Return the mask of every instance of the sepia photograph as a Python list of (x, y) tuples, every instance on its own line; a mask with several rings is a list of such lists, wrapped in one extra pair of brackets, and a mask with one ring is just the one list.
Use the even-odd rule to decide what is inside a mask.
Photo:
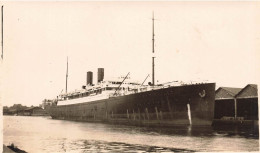
[(95, 1), (0, 1), (1, 13), (0, 92), (2, 143), (0, 150), (5, 153), (72, 153), (129, 152), (133, 153), (154, 152), (259, 152), (259, 118), (258, 87), (260, 80), (260, 1), (249, 2), (243, 1), (200, 1)]

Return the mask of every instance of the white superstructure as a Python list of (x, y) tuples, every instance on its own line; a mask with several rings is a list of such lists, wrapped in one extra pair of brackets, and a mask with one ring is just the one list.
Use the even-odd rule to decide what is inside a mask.
[(76, 104), (95, 101), (100, 100), (107, 99), (113, 97), (122, 96), (142, 92), (164, 88), (167, 88), (172, 86), (176, 86), (187, 85), (183, 82), (174, 81), (172, 82), (168, 82), (160, 85), (152, 86), (146, 85), (142, 85), (137, 82), (129, 80), (131, 79), (129, 78), (125, 79), (123, 83), (122, 81), (122, 77), (118, 77), (120, 78), (109, 79), (111, 80), (102, 81), (96, 85), (95, 86), (91, 85), (86, 86), (84, 89), (78, 90), (71, 92), (63, 94), (60, 94), (57, 99), (54, 100), (57, 102), (57, 105), (63, 105)]

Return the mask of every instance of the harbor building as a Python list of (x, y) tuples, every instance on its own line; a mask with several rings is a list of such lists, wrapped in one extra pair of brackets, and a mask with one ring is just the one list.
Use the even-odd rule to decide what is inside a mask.
[(224, 119), (235, 117), (235, 97), (242, 89), (243, 88), (238, 88), (224, 87), (220, 87), (216, 90), (215, 97), (215, 112), (214, 117), (215, 119), (219, 119), (226, 118)]
[(32, 107), (22, 110), (21, 109), (18, 113), (18, 115), (23, 116), (45, 116), (49, 114), (45, 111), (47, 110), (45, 110), (40, 107)]
[(239, 116), (244, 117), (245, 120), (258, 120), (258, 98), (257, 85), (253, 84), (249, 84), (241, 90), (236, 96), (237, 104), (237, 114), (238, 118)]
[(242, 88), (220, 87), (216, 90), (215, 97), (214, 119), (214, 124), (239, 124), (243, 125), (258, 124), (258, 96), (257, 85), (253, 84), (249, 84)]

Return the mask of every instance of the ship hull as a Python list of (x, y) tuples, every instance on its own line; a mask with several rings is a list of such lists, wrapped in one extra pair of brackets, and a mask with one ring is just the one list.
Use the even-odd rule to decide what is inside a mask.
[(83, 102), (79, 104), (75, 104), (58, 106), (52, 106), (48, 109), (50, 114), (53, 119), (58, 119), (93, 122), (100, 122), (118, 124), (125, 124), (145, 126), (161, 126), (165, 127), (170, 126), (184, 125), (205, 126), (211, 126), (214, 115), (215, 85), (215, 83), (207, 83), (205, 84), (199, 84), (171, 87), (143, 92), (101, 100), (90, 102)]

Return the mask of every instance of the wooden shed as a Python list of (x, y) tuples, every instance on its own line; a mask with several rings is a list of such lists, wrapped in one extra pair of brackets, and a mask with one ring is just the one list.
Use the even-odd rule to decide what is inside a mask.
[(235, 104), (236, 106), (235, 100), (235, 96), (243, 89), (241, 88), (224, 87), (220, 87), (216, 90), (215, 97), (215, 109), (214, 118), (217, 119), (234, 119), (235, 117)]
[(242, 117), (246, 120), (258, 120), (258, 96), (257, 85), (255, 84), (249, 84), (243, 88), (235, 97), (237, 100), (237, 115), (238, 117)]
[(23, 115), (30, 116), (37, 116), (48, 115), (46, 111), (40, 107), (31, 107), (27, 109), (25, 109), (23, 113), (25, 114)]

